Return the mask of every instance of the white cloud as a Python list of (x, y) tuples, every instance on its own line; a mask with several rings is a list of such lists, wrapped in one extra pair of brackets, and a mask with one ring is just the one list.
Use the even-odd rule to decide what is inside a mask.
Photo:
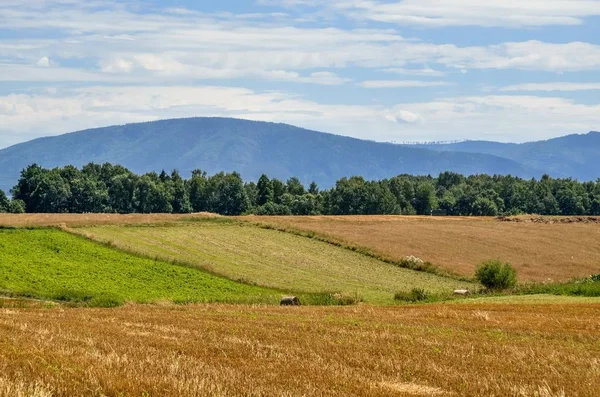
[(115, 58), (117, 59), (105, 60), (100, 62), (101, 71), (107, 73), (130, 73), (134, 68), (133, 62), (125, 59), (119, 58)]
[[(209, 78), (240, 78), (249, 77), (268, 78), (277, 74), (272, 71), (296, 72), (311, 69), (344, 69), (348, 68), (381, 69), (399, 74), (422, 76), (442, 76), (442, 72), (435, 70), (436, 65), (458, 70), (479, 69), (509, 69), (563, 72), (600, 69), (600, 45), (577, 42), (557, 44), (535, 40), (480, 46), (458, 46), (454, 44), (435, 44), (405, 39), (394, 30), (364, 28), (352, 29), (294, 26), (294, 20), (279, 22), (266, 15), (256, 20), (241, 19), (235, 14), (167, 13), (150, 9), (145, 14), (137, 14), (122, 4), (106, 2), (101, 11), (83, 3), (71, 2), (69, 7), (58, 1), (36, 1), (16, 8), (0, 2), (0, 24), (7, 29), (53, 29), (62, 34), (57, 38), (7, 39), (0, 42), (0, 58), (18, 63), (27, 60), (35, 64), (41, 57), (96, 60), (100, 71), (106, 73), (129, 73), (138, 67), (160, 77), (179, 75), (183, 77), (205, 75)], [(502, 9), (509, 7), (496, 2), (486, 2), (482, 5), (474, 5), (472, 1), (457, 0), (458, 12)], [(377, 9), (384, 4), (364, 0), (360, 2), (333, 0), (338, 10), (364, 7)], [(554, 0), (545, 8), (536, 0), (532, 0), (532, 6), (520, 6), (512, 1), (506, 1), (517, 10), (523, 7), (541, 14), (560, 5)], [(561, 5), (566, 9), (585, 6), (589, 1), (574, 0)], [(428, 11), (437, 3), (427, 0), (420, 7)], [(399, 3), (403, 7), (417, 7), (413, 0)], [(440, 1), (441, 9), (454, 2)], [(297, 82), (311, 82), (316, 79), (296, 79)]]
[(107, 82), (117, 82), (121, 83), (126, 82), (132, 83), (144, 81), (141, 76), (123, 76), (111, 74), (107, 74), (88, 70), (64, 67), (44, 67), (16, 64), (4, 64), (0, 63), (0, 81), (27, 82), (82, 82), (86, 83)]
[(503, 27), (533, 27), (553, 25), (579, 25), (585, 22), (583, 18), (600, 15), (600, 0), (492, 0), (488, 1), (470, 0), (407, 0), (391, 2), (387, 1), (365, 0), (332, 0), (327, 2), (327, 7), (355, 19), (367, 20), (402, 25), (414, 25), (428, 27), (468, 26)]
[(582, 83), (560, 82), (550, 82), (548, 83), (532, 83), (512, 85), (501, 88), (500, 91), (506, 92), (523, 91), (575, 91), (596, 90), (600, 90), (600, 83)]
[(49, 58), (45, 56), (44, 56), (37, 61), (36, 65), (40, 67), (50, 67), (51, 63)]
[(371, 80), (369, 81), (364, 81), (359, 84), (364, 88), (405, 88), (428, 87), (432, 87), (447, 86), (452, 84), (442, 81), (427, 81), (405, 80)]
[(391, 111), (383, 116), (388, 120), (398, 124), (407, 123), (415, 123), (424, 121), (421, 115), (409, 111), (403, 110), (398, 110), (396, 111)]
[(405, 68), (390, 68), (382, 70), (384, 72), (397, 74), (404, 75), (408, 75), (428, 77), (441, 77), (446, 75), (446, 73), (441, 71), (432, 69), (433, 68), (426, 67), (426, 68), (417, 69), (417, 68), (413, 69)]

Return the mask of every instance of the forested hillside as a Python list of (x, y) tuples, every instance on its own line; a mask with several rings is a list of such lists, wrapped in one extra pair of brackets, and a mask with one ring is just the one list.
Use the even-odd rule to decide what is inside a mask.
[(420, 148), (367, 141), (302, 129), (290, 125), (225, 118), (192, 118), (166, 120), (93, 129), (52, 137), (38, 139), (0, 150), (0, 188), (6, 191), (15, 184), (21, 170), (34, 162), (45, 167), (73, 165), (80, 167), (90, 162), (120, 164), (137, 173), (177, 169), (186, 174), (195, 169), (201, 169), (213, 174), (222, 171), (232, 172), (237, 170), (245, 180), (256, 180), (264, 173), (283, 180), (295, 175), (306, 184), (315, 181), (321, 186), (332, 187), (337, 179), (353, 175), (361, 175), (368, 179), (381, 179), (404, 173), (418, 175), (436, 174), (448, 170), (465, 174), (510, 174), (524, 177), (541, 176), (542, 172), (524, 166), (512, 160), (486, 154), (442, 152)]
[(205, 211), (228, 215), (251, 213), (262, 215), (312, 215), (325, 214), (346, 215), (369, 214), (431, 214), (434, 210), (449, 215), (493, 216), (525, 213), (548, 215), (600, 215), (600, 181), (583, 183), (570, 179), (554, 179), (545, 175), (539, 180), (527, 180), (511, 176), (485, 175), (465, 176), (452, 172), (442, 172), (438, 177), (401, 175), (386, 179), (370, 181), (358, 176), (338, 180), (333, 188), (321, 190), (315, 181), (307, 187), (297, 178), (293, 177), (284, 181), (262, 175), (257, 182), (244, 182), (240, 174), (222, 172), (212, 175), (195, 169), (187, 180), (177, 171), (145, 174), (140, 176), (120, 165), (90, 163), (79, 169), (73, 166), (49, 169), (34, 164), (23, 170), (17, 184), (11, 191), (12, 201), (0, 192), (0, 212), (82, 213), (87, 212), (144, 213), (184, 213)]

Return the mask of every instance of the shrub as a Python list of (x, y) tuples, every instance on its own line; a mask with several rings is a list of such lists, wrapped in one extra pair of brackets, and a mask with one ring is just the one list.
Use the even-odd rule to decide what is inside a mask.
[(430, 297), (428, 293), (423, 289), (419, 288), (414, 288), (409, 292), (403, 291), (395, 293), (394, 298), (396, 300), (400, 300), (410, 302), (426, 301)]
[(427, 271), (433, 273), (438, 273), (438, 269), (433, 265), (429, 262), (427, 262), (417, 257), (411, 255), (401, 258), (398, 264), (399, 266), (410, 269), (420, 271)]
[(600, 273), (596, 274), (592, 274), (590, 277), (590, 280), (593, 282), (600, 282)]
[(508, 263), (503, 263), (498, 260), (489, 260), (479, 265), (476, 271), (475, 276), (478, 281), (487, 288), (493, 290), (501, 290), (511, 288), (516, 285), (517, 277), (517, 271)]

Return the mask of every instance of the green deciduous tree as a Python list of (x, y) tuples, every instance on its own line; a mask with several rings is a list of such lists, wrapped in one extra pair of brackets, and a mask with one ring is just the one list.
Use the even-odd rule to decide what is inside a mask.
[(225, 173), (221, 172), (209, 178), (208, 183), (209, 211), (230, 216), (240, 215), (249, 209), (249, 203), (244, 186), (243, 181), (239, 173), (235, 172), (231, 173)]
[(304, 195), (306, 191), (304, 186), (301, 182), (297, 177), (292, 177), (287, 180), (286, 185), (286, 192), (292, 195), (299, 196)]
[(478, 197), (474, 202), (472, 208), (472, 215), (479, 216), (496, 216), (498, 213), (498, 208), (496, 204), (491, 199), (484, 197)]
[(260, 176), (257, 185), (258, 194), (257, 199), (257, 205), (260, 206), (273, 201), (273, 187), (271, 182), (269, 178), (264, 174)]
[(188, 187), (190, 204), (193, 211), (196, 212), (208, 211), (208, 192), (207, 190), (208, 186), (207, 173), (203, 171), (199, 170), (193, 170), (191, 179), (188, 182)]
[(99, 213), (106, 212), (110, 205), (108, 189), (103, 182), (83, 176), (80, 176), (71, 182), (71, 195), (70, 212), (79, 213), (84, 213), (88, 212), (95, 213)]
[(423, 214), (425, 215), (430, 214), (431, 211), (438, 208), (438, 204), (435, 189), (432, 183), (428, 182), (420, 182), (416, 189), (415, 197), (413, 202), (413, 206), (418, 214)]
[(2, 190), (0, 190), (0, 213), (3, 212), (9, 212), (10, 206), (10, 202), (7, 197), (4, 191)]
[(169, 191), (169, 195), (172, 201), (170, 202), (173, 212), (182, 214), (191, 212), (190, 195), (186, 189), (185, 182), (177, 170), (173, 170), (169, 178), (166, 183)]

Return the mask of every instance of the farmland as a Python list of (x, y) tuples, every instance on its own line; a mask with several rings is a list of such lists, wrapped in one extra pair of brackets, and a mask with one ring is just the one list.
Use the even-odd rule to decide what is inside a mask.
[(358, 295), (369, 303), (392, 303), (394, 292), (416, 288), (422, 288), (434, 293), (449, 292), (457, 288), (476, 288), (475, 284), (401, 268), (385, 263), (373, 258), (319, 241), (277, 231), (260, 228), (244, 223), (219, 220), (171, 225), (139, 226), (131, 227), (109, 226), (71, 229), (76, 233), (80, 233), (92, 239), (109, 243), (124, 250), (162, 259), (183, 261), (234, 280), (241, 279), (248, 282), (274, 288), (311, 292), (339, 292)]
[(316, 217), (242, 217), (241, 219), (317, 234), (329, 240), (350, 246), (361, 247), (381, 257), (396, 260), (408, 255), (413, 255), (453, 272), (467, 276), (472, 275), (477, 264), (489, 259), (498, 259), (509, 262), (517, 268), (520, 281), (566, 280), (570, 278), (588, 276), (593, 273), (600, 273), (600, 223), (563, 223), (501, 222), (493, 218), (451, 217), (355, 216), (321, 216)]
[[(600, 298), (544, 295), (476, 297), (435, 304), (393, 304), (393, 293), (417, 287), (441, 294), (458, 287), (477, 288), (472, 282), (402, 268), (378, 259), (416, 255), (457, 272), (461, 269), (441, 259), (455, 248), (443, 240), (454, 234), (452, 243), (465, 250), (455, 254), (470, 266), (478, 262), (471, 251), (488, 247), (481, 257), (503, 256), (519, 247), (512, 236), (542, 242), (536, 252), (523, 250), (524, 261), (547, 256), (542, 247), (553, 250), (550, 238), (560, 231), (564, 234), (557, 244), (574, 251), (573, 275), (600, 270), (592, 264), (596, 248), (585, 236), (596, 232), (597, 225), (565, 225), (501, 222), (492, 219), (379, 217), (315, 218), (277, 218), (147, 215), (85, 215), (0, 216), (0, 225), (30, 228), (0, 228), (0, 294), (12, 296), (0, 298), (0, 397), (132, 396), (289, 396), (312, 395), (343, 396), (595, 396), (600, 371)], [(299, 307), (282, 307), (275, 305), (283, 293), (297, 293), (306, 304), (314, 297), (328, 296), (325, 291), (360, 295), (366, 302), (349, 306), (304, 305)], [(567, 268), (540, 264), (535, 270), (545, 278)], [(512, 260), (526, 278), (536, 279), (521, 262)], [(434, 246), (418, 239), (419, 232), (430, 238)], [(417, 251), (419, 246), (435, 249)]]
[(68, 301), (93, 305), (117, 305), (128, 301), (139, 302), (170, 301), (233, 302), (277, 302), (282, 292), (241, 284), (194, 269), (175, 265), (162, 261), (146, 259), (120, 252), (55, 229), (26, 230), (22, 229), (0, 229), (0, 290), (14, 295)]
[(600, 367), (600, 306), (583, 303), (561, 303), (541, 305), (523, 303), (519, 304), (446, 304), (397, 307), (289, 307), (210, 305), (171, 306), (131, 305), (114, 309), (30, 309), (0, 308), (0, 396), (195, 396), (200, 395), (223, 396), (327, 395), (332, 396), (596, 396)]

